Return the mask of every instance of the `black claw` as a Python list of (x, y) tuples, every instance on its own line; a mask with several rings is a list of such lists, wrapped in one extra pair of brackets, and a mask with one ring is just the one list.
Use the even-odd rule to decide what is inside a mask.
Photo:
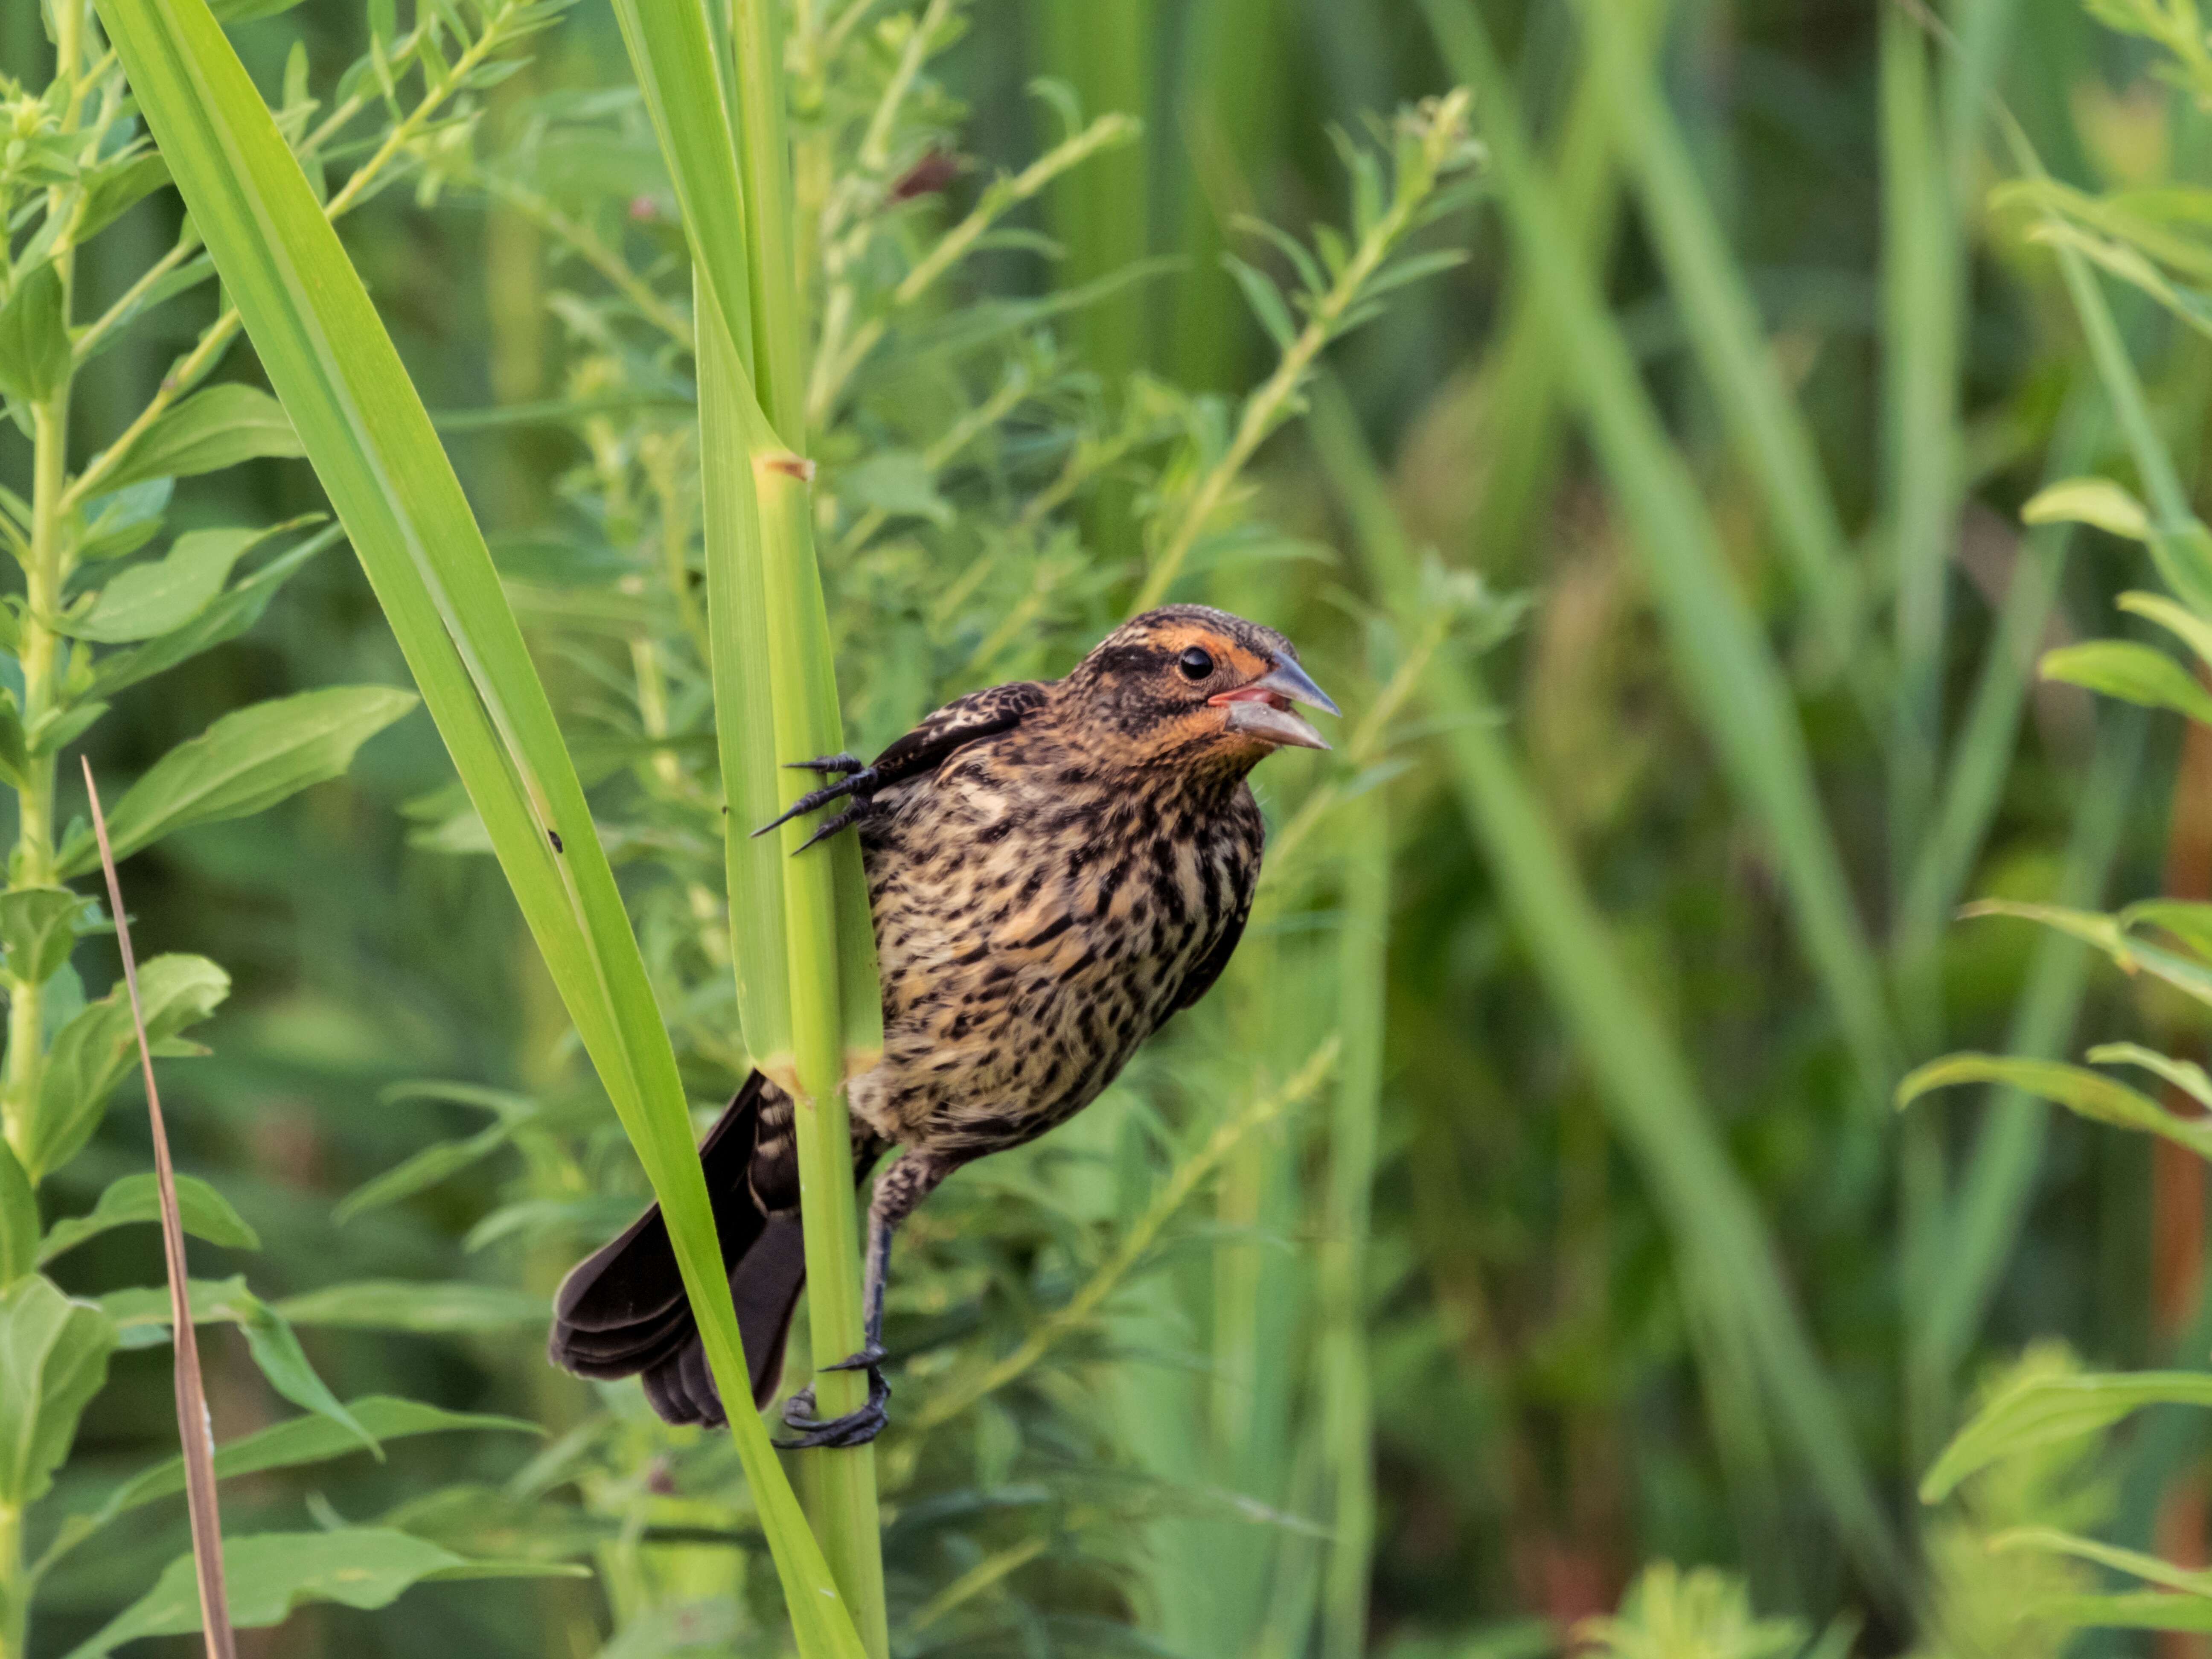
[[(835, 828), (843, 828), (865, 815), (866, 796), (878, 780), (874, 769), (854, 763), (855, 769), (838, 781), (804, 794), (781, 815), (750, 832), (754, 839), (768, 833), (793, 818), (814, 811), (845, 796), (855, 797), (855, 808), (835, 820)], [(830, 763), (853, 760), (848, 756), (792, 764), (813, 769), (843, 770), (842, 766)], [(796, 850), (801, 850), (832, 830), (826, 827)]]
[(875, 1370), (887, 1357), (887, 1352), (880, 1344), (870, 1343), (860, 1350), (840, 1360), (819, 1368), (826, 1371)]
[(811, 760), (786, 763), (787, 769), (803, 769), (850, 775), (866, 769), (864, 764), (857, 757), (848, 752), (817, 757)]
[(816, 843), (859, 822), (867, 815), (870, 807), (865, 800), (856, 800), (854, 804), (843, 811), (823, 822), (806, 840), (793, 850), (793, 855), (803, 852)]
[(891, 1392), (877, 1363), (866, 1358), (868, 1350), (823, 1370), (866, 1369), (870, 1388), (866, 1403), (853, 1412), (829, 1419), (816, 1419), (813, 1390), (811, 1385), (787, 1399), (781, 1415), (787, 1426), (799, 1431), (794, 1437), (773, 1440), (778, 1449), (798, 1450), (821, 1448), (845, 1449), (866, 1444), (880, 1435), (888, 1420), (885, 1407)]

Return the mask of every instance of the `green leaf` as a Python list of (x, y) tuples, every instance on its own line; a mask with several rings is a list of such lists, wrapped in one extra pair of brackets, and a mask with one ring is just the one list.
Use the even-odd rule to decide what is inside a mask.
[(356, 1189), (334, 1207), (331, 1219), (341, 1225), (362, 1213), (401, 1200), (433, 1186), (478, 1161), (507, 1142), (514, 1127), (503, 1122), (494, 1125), (466, 1139), (434, 1144)]
[[(253, 1293), (240, 1276), (217, 1281), (188, 1279), (186, 1290), (194, 1323), (228, 1322), (236, 1325), (246, 1340), (250, 1353), (270, 1386), (284, 1398), (331, 1421), (381, 1458), (381, 1449), (373, 1435), (338, 1401), (313, 1368), (283, 1313)], [(100, 1298), (100, 1306), (113, 1322), (126, 1348), (145, 1347), (168, 1340), (173, 1309), (167, 1287), (149, 1286), (110, 1292)]]
[(91, 562), (121, 556), (137, 550), (158, 532), (174, 489), (173, 478), (155, 478), (97, 497), (82, 509), (88, 520), (76, 546), (80, 561)]
[(2185, 667), (2160, 650), (2133, 641), (2102, 640), (2045, 652), (2039, 664), (2040, 675), (2143, 706), (2173, 710), (2197, 722), (2212, 724), (2212, 697)]
[[(2026, 1527), (1999, 1534), (1989, 1540), (1988, 1547), (1994, 1554), (2033, 1549), (2068, 1556), (2127, 1573), (2187, 1595), (2212, 1600), (2212, 1571), (2184, 1568), (2138, 1551), (2113, 1546), (2045, 1527)], [(2183, 1403), (2203, 1403), (2193, 1400)]]
[(2197, 955), (2212, 961), (2212, 903), (2179, 900), (2155, 899), (2131, 903), (2118, 913), (2116, 920), (2124, 931), (2146, 923), (2173, 936)]
[(2212, 1121), (2176, 1116), (2150, 1097), (2100, 1073), (2069, 1063), (1960, 1053), (1926, 1064), (1909, 1074), (1898, 1086), (1896, 1103), (1900, 1109), (1933, 1089), (1963, 1084), (1996, 1084), (2061, 1105), (2093, 1121), (2155, 1134), (2212, 1159)]
[[(518, 1577), (586, 1577), (583, 1569), (530, 1561), (471, 1560), (402, 1532), (362, 1527), (314, 1533), (256, 1534), (224, 1540), (223, 1558), (231, 1622), (238, 1629), (264, 1628), (282, 1624), (299, 1604), (323, 1601), (365, 1609), (382, 1608), (418, 1583)], [(70, 1652), (65, 1659), (100, 1659), (127, 1642), (151, 1636), (184, 1634), (200, 1630), (201, 1613), (193, 1559), (188, 1553), (170, 1563), (150, 1591)]]
[[(136, 1058), (136, 1040), (126, 988), (119, 981), (105, 998), (82, 1009), (65, 1024), (53, 1039), (24, 1143), (25, 1166), (35, 1182), (65, 1163), (79, 1151), (100, 1120), (110, 1093)], [(228, 975), (205, 957), (164, 954), (141, 965), (139, 981), (149, 1042), (158, 1043), (208, 1017), (228, 994)]]
[(51, 263), (40, 264), (20, 282), (0, 311), (0, 392), (21, 402), (33, 402), (49, 396), (68, 374), (72, 347), (66, 325), (64, 289), (58, 273)]
[[(106, 1188), (93, 1210), (83, 1216), (56, 1222), (37, 1249), (40, 1264), (102, 1232), (126, 1224), (159, 1221), (161, 1213), (157, 1177), (153, 1172), (142, 1172), (118, 1178)], [(224, 1248), (251, 1250), (259, 1249), (259, 1237), (216, 1189), (197, 1177), (180, 1174), (174, 1176), (181, 1227), (189, 1235)]]
[(937, 490), (934, 473), (921, 453), (907, 450), (886, 450), (873, 454), (838, 477), (838, 493), (852, 502), (892, 515), (915, 515), (941, 526), (951, 522), (952, 511)]
[(2168, 1371), (2118, 1374), (2031, 1374), (2000, 1389), (1947, 1446), (1923, 1480), (1918, 1492), (1923, 1504), (1941, 1503), (1965, 1480), (2003, 1457), (2100, 1431), (2148, 1405), (2171, 1404), (2212, 1407), (2212, 1373)]
[(65, 1297), (50, 1280), (36, 1274), (19, 1279), (0, 1295), (0, 1504), (20, 1507), (42, 1498), (67, 1453), (81, 1413), (105, 1381), (108, 1356), (116, 1345), (117, 1329), (98, 1307)]
[(2110, 480), (2094, 477), (2064, 480), (2045, 487), (2031, 498), (2021, 509), (2021, 521), (2030, 526), (2057, 522), (2082, 523), (2117, 536), (2141, 542), (2148, 540), (2152, 532), (2148, 510), (2130, 492)]
[[(363, 1449), (360, 1437), (324, 1416), (309, 1415), (279, 1423), (224, 1443), (216, 1449), (214, 1462), (218, 1478), (229, 1478), (331, 1460)], [(438, 1432), (497, 1431), (542, 1436), (546, 1431), (538, 1425), (508, 1417), (453, 1412), (426, 1403), (375, 1395), (349, 1402), (348, 1410), (362, 1428), (382, 1442)], [(122, 1513), (185, 1490), (185, 1470), (181, 1456), (159, 1463), (122, 1485), (96, 1512), (100, 1524)]]
[(39, 1212), (34, 1190), (19, 1160), (3, 1137), (0, 1139), (0, 1291), (3, 1291), (29, 1274), (37, 1264)]
[[(198, 228), (379, 599), (589, 1056), (668, 1217), (672, 1245), (719, 1376), (742, 1390), (746, 1368), (676, 1058), (629, 916), (555, 716), (465, 496), (386, 330), (283, 136), (203, 0), (98, 0), (99, 15)], [(755, 1414), (737, 1412), (731, 1431), (778, 1569), (803, 1654), (848, 1656), (862, 1652), (820, 1547)], [(667, 69), (715, 104), (708, 146), (728, 147), (729, 129), (712, 56), (678, 52)], [(652, 11), (686, 14), (678, 25), (703, 52), (714, 37), (706, 5), (695, 0)], [(707, 206), (743, 245), (736, 196), (707, 191)], [(721, 264), (724, 300), (742, 307), (748, 293), (744, 264)]]
[(178, 629), (201, 614), (221, 592), (237, 561), (258, 542), (276, 531), (226, 528), (192, 532), (180, 537), (162, 559), (126, 568), (107, 583), (87, 613), (55, 622), (59, 632), (99, 643), (125, 643), (146, 640)]
[(2212, 665), (2212, 623), (2163, 596), (2141, 592), (2123, 592), (2117, 603), (2120, 609), (2154, 621), (2180, 638), (2205, 665)]
[[(118, 860), (180, 828), (257, 813), (308, 787), (343, 775), (360, 744), (416, 707), (414, 694), (382, 686), (330, 687), (258, 704), (224, 716), (201, 735), (172, 750), (124, 793), (108, 816), (111, 841)], [(62, 874), (79, 875), (97, 864), (98, 850), (88, 830), (80, 830), (57, 855)]]
[(245, 633), (257, 623), (280, 587), (310, 559), (343, 537), (342, 527), (333, 524), (301, 544), (283, 553), (252, 575), (217, 596), (200, 614), (182, 627), (133, 649), (103, 654), (94, 672), (91, 690), (106, 697)]
[(2143, 1067), (2192, 1097), (2209, 1109), (2212, 1109), (2212, 1078), (2198, 1065), (2169, 1057), (2130, 1042), (2100, 1045), (2090, 1049), (2086, 1057), (2094, 1065), (2131, 1065)]
[(82, 895), (63, 887), (19, 888), (0, 896), (0, 947), (3, 947), (8, 970), (19, 982), (33, 987), (43, 985), (67, 961), (77, 933), (76, 923), (88, 903)]
[(233, 26), (281, 15), (300, 3), (301, 0), (212, 0), (210, 9), (217, 19), (226, 25)]
[(87, 183), (87, 193), (74, 236), (80, 244), (92, 237), (143, 198), (170, 182), (167, 167), (158, 153), (149, 151), (104, 165)]
[(304, 1326), (404, 1331), (422, 1334), (471, 1334), (514, 1327), (543, 1326), (550, 1310), (546, 1298), (502, 1286), (463, 1281), (367, 1280), (334, 1285), (285, 1299), (276, 1309), (287, 1319)]
[(305, 453), (290, 421), (277, 400), (257, 388), (236, 382), (210, 386), (176, 404), (147, 428), (106, 482), (111, 491), (146, 478), (194, 476), (263, 457), (295, 457)]

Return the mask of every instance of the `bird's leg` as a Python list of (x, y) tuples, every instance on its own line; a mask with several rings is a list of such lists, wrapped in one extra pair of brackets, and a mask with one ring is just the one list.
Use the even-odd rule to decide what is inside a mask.
[(884, 1305), (892, 1238), (898, 1226), (950, 1170), (950, 1166), (911, 1152), (902, 1154), (878, 1182), (869, 1206), (867, 1255), (864, 1281), (865, 1333), (862, 1350), (819, 1369), (825, 1370), (866, 1370), (870, 1382), (867, 1401), (854, 1411), (829, 1420), (815, 1418), (812, 1386), (796, 1393), (784, 1404), (783, 1420), (797, 1434), (774, 1443), (782, 1449), (856, 1446), (873, 1440), (885, 1425), (889, 1388), (880, 1369), (885, 1352), (882, 1345)]
[(756, 838), (793, 819), (845, 797), (851, 796), (853, 805), (821, 824), (794, 852), (803, 851), (822, 839), (861, 820), (872, 808), (872, 793), (879, 780), (877, 770), (849, 754), (838, 754), (788, 764), (788, 769), (840, 775), (837, 781), (802, 795), (786, 811), (751, 832)]

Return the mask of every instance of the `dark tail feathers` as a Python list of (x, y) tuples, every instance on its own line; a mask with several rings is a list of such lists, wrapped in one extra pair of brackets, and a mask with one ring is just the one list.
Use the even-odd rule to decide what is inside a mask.
[[(549, 1350), (553, 1363), (580, 1376), (610, 1379), (640, 1373), (647, 1397), (659, 1415), (671, 1423), (718, 1426), (727, 1421), (679, 1275), (658, 1205), (621, 1235), (570, 1272), (556, 1295)], [(805, 1277), (801, 1231), (797, 1217), (769, 1218), (757, 1207), (748, 1179), (764, 1083), (757, 1073), (750, 1078), (699, 1149), (747, 1358), (755, 1408), (765, 1407), (777, 1392), (790, 1321)]]

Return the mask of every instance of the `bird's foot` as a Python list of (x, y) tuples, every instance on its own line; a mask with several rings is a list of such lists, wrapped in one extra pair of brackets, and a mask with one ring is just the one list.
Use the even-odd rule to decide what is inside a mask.
[(793, 818), (814, 811), (842, 798), (852, 797), (852, 805), (820, 825), (793, 853), (799, 852), (864, 818), (872, 808), (872, 791), (878, 781), (877, 771), (850, 754), (838, 754), (788, 764), (790, 769), (840, 775), (837, 781), (801, 796), (786, 811), (751, 832), (754, 838), (765, 834)]
[(867, 1399), (860, 1408), (827, 1420), (816, 1417), (813, 1389), (811, 1385), (788, 1398), (781, 1413), (786, 1426), (797, 1431), (793, 1437), (775, 1439), (773, 1443), (780, 1449), (794, 1450), (823, 1448), (845, 1449), (867, 1444), (878, 1436), (887, 1424), (886, 1406), (890, 1391), (879, 1367), (884, 1351), (874, 1346), (821, 1369), (824, 1370), (866, 1370), (869, 1384)]

